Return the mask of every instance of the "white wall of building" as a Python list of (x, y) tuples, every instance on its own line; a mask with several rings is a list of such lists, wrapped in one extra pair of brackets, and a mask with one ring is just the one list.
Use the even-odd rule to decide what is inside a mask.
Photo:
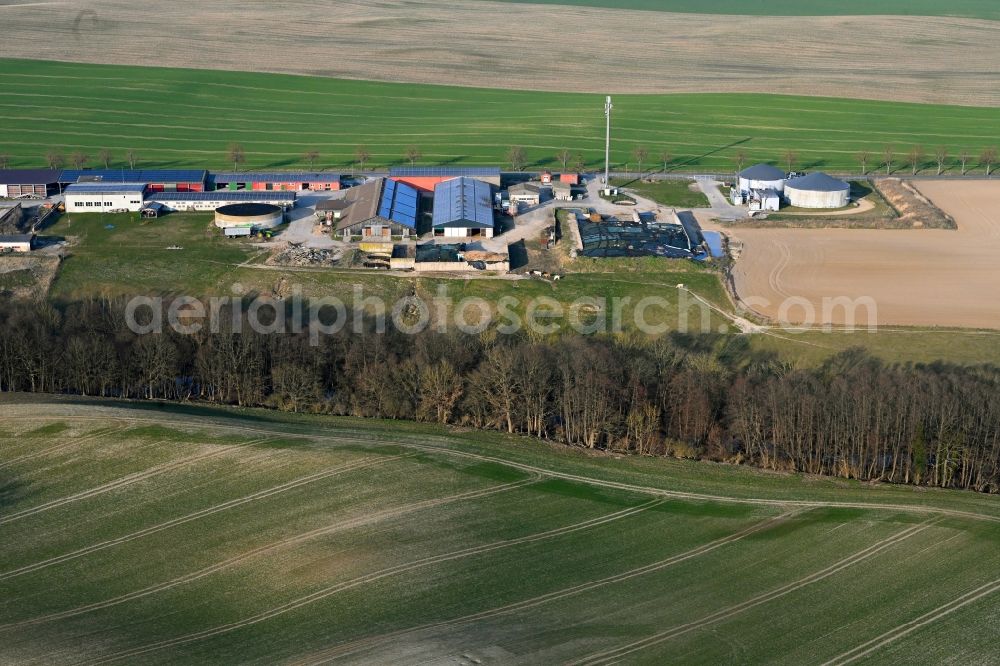
[(739, 179), (739, 189), (744, 192), (752, 190), (765, 190), (770, 189), (779, 192), (783, 192), (786, 183), (785, 179), (770, 181), (749, 179), (741, 177)]
[(126, 209), (130, 211), (137, 212), (143, 208), (143, 195), (139, 192), (134, 193), (118, 194), (84, 193), (79, 194), (71, 193), (65, 195), (66, 212), (103, 212), (120, 209)]
[(19, 241), (17, 242), (0, 242), (0, 251), (9, 251), (23, 253), (31, 252), (31, 241)]

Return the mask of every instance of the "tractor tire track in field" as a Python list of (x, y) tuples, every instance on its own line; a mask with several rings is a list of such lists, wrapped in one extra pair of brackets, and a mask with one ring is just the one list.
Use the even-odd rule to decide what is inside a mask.
[(935, 521), (933, 520), (911, 527), (879, 541), (819, 571), (747, 600), (721, 609), (696, 621), (680, 625), (617, 648), (597, 653), (571, 663), (583, 666), (585, 665), (613, 663), (632, 653), (716, 623), (825, 579), (841, 571), (870, 558), (887, 549), (929, 528)]
[(152, 467), (146, 470), (125, 476), (96, 487), (69, 496), (44, 503), (34, 507), (15, 512), (0, 518), (0, 526), (72, 503), (110, 492), (181, 468), (194, 463), (200, 462), (224, 455), (234, 450), (267, 441), (265, 438), (244, 443), (224, 446), (208, 452), (191, 455)]
[(341, 592), (399, 574), (409, 572), (417, 569), (520, 545), (541, 541), (597, 527), (636, 515), (663, 503), (664, 499), (652, 499), (642, 504), (612, 513), (543, 532), (471, 547), (439, 555), (425, 557), (411, 562), (393, 566), (333, 585), (241, 620), (119, 652), (83, 663), (92, 664), (102, 664), (129, 658), (223, 634), (262, 622), (322, 600)]
[(316, 666), (352, 654), (369, 647), (404, 636), (424, 631), (450, 628), (523, 610), (566, 598), (608, 585), (613, 584), (658, 571), (703, 555), (786, 521), (802, 511), (794, 510), (761, 521), (735, 533), (728, 535), (659, 561), (596, 580), (580, 584), (499, 607), (478, 612), (449, 620), (412, 627), (380, 635), (367, 637), (328, 649), (321, 652), (292, 662), (297, 666)]
[[(908, 512), (1000, 523), (1000, 516), (931, 506), (868, 502), (760, 498), (727, 496), (685, 491), (675, 491), (655, 487), (611, 481), (562, 472), (492, 456), (450, 448), (456, 442), (442, 437), (426, 436), (421, 438), (422, 443), (409, 442), (396, 434), (397, 440), (390, 442), (380, 442), (371, 438), (375, 433), (358, 430), (353, 433), (360, 437), (369, 437), (359, 441), (365, 445), (372, 447), (402, 447), (492, 463), (528, 472), (594, 486), (663, 497), (699, 501), (741, 504), (777, 507), (783, 509), (791, 507), (812, 508), (837, 508)], [(307, 433), (284, 433), (269, 429), (235, 425), (227, 423), (212, 422), (201, 427), (209, 426), (252, 435), (274, 437), (284, 435), (306, 438), (316, 442), (330, 442), (357, 441), (349, 438)], [(64, 415), (57, 418), (63, 420), (106, 420), (99, 417)], [(163, 419), (137, 418), (137, 422), (163, 424)], [(427, 441), (440, 441), (442, 446), (428, 445)], [(22, 417), (26, 419), (39, 420), (38, 417)]]
[(0, 581), (6, 580), (88, 555), (95, 552), (119, 545), (218, 513), (249, 503), (268, 498), (319, 481), (352, 471), (382, 464), (404, 457), (400, 455), (372, 461), (357, 461), (298, 478), (282, 484), (212, 506), (144, 528), (138, 531), (28, 565), (0, 573)]
[(424, 509), (441, 507), (448, 504), (491, 496), (538, 482), (538, 476), (523, 480), (440, 498), (431, 499), (326, 526), (255, 548), (199, 570), (165, 582), (103, 601), (14, 623), (0, 626), (0, 631), (34, 625), (63, 619), (110, 607), (180, 586), (226, 569), (246, 560), (272, 551), (302, 543), (314, 538), (407, 515)]
[(990, 595), (1000, 591), (1000, 578), (979, 587), (908, 622), (903, 624), (824, 663), (823, 666), (839, 666), (851, 663), (868, 655), (897, 640), (970, 604)]
[(78, 438), (73, 438), (68, 441), (37, 451), (31, 453), (18, 456), (0, 462), (0, 470), (7, 467), (50, 454), (55, 453), (108, 436), (122, 431), (125, 425), (116, 426), (118, 427), (102, 429), (96, 432), (90, 433)]

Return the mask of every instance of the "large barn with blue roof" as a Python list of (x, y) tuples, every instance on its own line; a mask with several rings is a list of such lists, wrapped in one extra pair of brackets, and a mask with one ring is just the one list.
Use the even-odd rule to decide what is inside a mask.
[(391, 242), (394, 237), (408, 238), (417, 235), (417, 224), (420, 208), (420, 194), (414, 187), (389, 179), (378, 178), (360, 186), (349, 189), (344, 199), (345, 207), (336, 227), (337, 232), (346, 240), (359, 236), (363, 242)]
[(434, 189), (434, 200), (432, 225), (434, 236), (447, 237), (473, 237), (492, 238), (494, 233), (494, 214), (492, 204), (492, 189), (489, 183), (467, 177), (462, 177), (438, 183)]

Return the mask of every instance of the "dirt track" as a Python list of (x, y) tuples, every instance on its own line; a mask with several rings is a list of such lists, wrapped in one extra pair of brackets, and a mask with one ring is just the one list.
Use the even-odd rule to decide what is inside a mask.
[(914, 17), (735, 17), (455, 0), (380, 0), (376, 2), (317, 0), (264, 2), (200, 2), (138, 3), (119, 0), (73, 0), (45, 4), (0, 5), (5, 34), (0, 43), (0, 57), (278, 72), (365, 79), (491, 87), (589, 92), (769, 92), (1000, 107), (1000, 51), (989, 47), (1000, 40), (1000, 22), (965, 19)]
[[(996, 264), (1000, 251), (1000, 182), (957, 182), (920, 182), (916, 187), (935, 204), (955, 218), (959, 230), (746, 229), (726, 232), (744, 245), (734, 273), (737, 292), (759, 313), (774, 319), (781, 318), (781, 303), (790, 298), (807, 300), (818, 315), (816, 323), (846, 324), (842, 308), (833, 310), (830, 317), (822, 317), (824, 298), (847, 297), (851, 299), (870, 297), (877, 306), (877, 324), (983, 328), (1000, 328), (1000, 272)], [(806, 323), (804, 305), (787, 308), (785, 321), (794, 324)], [(867, 324), (863, 311), (859, 311), (858, 324)]]

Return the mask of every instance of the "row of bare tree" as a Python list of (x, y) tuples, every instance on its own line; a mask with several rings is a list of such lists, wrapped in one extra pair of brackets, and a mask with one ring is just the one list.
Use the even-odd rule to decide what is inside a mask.
[(368, 333), (351, 332), (353, 325), (310, 346), (307, 335), (235, 333), (229, 323), (216, 333), (135, 335), (126, 328), (123, 302), (96, 300), (59, 306), (0, 302), (0, 389), (146, 399), (186, 400), (393, 419), (413, 419), (530, 435), (575, 446), (645, 455), (702, 458), (779, 470), (999, 493), (1000, 481), (1000, 368), (945, 365), (888, 365), (859, 351), (844, 352), (817, 368), (795, 368), (774, 357), (752, 353), (743, 338), (667, 337), (652, 341), (575, 336), (535, 339), (499, 335)]
[[(967, 175), (974, 164), (983, 170), (986, 176), (991, 176), (1000, 156), (996, 147), (985, 148), (978, 156), (978, 163), (972, 152), (966, 149), (961, 150), (953, 157), (946, 145), (935, 148), (929, 160), (927, 149), (920, 145), (913, 146), (907, 152), (900, 154), (893, 145), (887, 143), (879, 154), (867, 149), (859, 151), (856, 156), (862, 175), (868, 175), (873, 168), (885, 168), (885, 175), (892, 175), (898, 165), (909, 167), (911, 175), (915, 175), (930, 165), (936, 168), (936, 175), (940, 176), (947, 170), (953, 167), (959, 167), (963, 176)], [(783, 164), (789, 172), (793, 171), (799, 163), (799, 154), (793, 150), (786, 150), (782, 156)], [(747, 151), (739, 150), (732, 157), (738, 171), (742, 171), (749, 158)], [(668, 161), (664, 159), (664, 172)], [(640, 173), (642, 161), (640, 158)]]
[[(868, 175), (873, 167), (885, 169), (886, 176), (892, 174), (897, 165), (908, 166), (914, 176), (929, 165), (936, 167), (936, 176), (953, 167), (959, 167), (963, 176), (967, 175), (974, 164), (983, 169), (986, 176), (991, 176), (1000, 156), (996, 147), (985, 148), (978, 156), (978, 162), (971, 151), (963, 149), (953, 157), (946, 146), (937, 146), (928, 162), (928, 154), (924, 147), (917, 145), (900, 155), (892, 145), (886, 145), (878, 156), (871, 150), (860, 150), (856, 156), (862, 175)], [(565, 147), (556, 153), (555, 158), (564, 170), (571, 168), (579, 173), (586, 169), (586, 161), (582, 153), (574, 153)], [(528, 164), (527, 152), (522, 146), (511, 146), (506, 153), (506, 161), (514, 171), (523, 171)], [(247, 155), (243, 144), (233, 143), (228, 146), (226, 156), (237, 171), (247, 161)], [(647, 147), (641, 145), (635, 147), (631, 153), (637, 164), (640, 178), (644, 174), (643, 165), (648, 163), (651, 154)], [(57, 169), (67, 165), (67, 157), (57, 149), (46, 151), (45, 160), (49, 168)], [(355, 163), (363, 172), (373, 156), (366, 146), (358, 146), (354, 153)], [(76, 151), (68, 156), (68, 163), (79, 169), (84, 168), (92, 159), (86, 152)], [(801, 159), (795, 150), (786, 150), (782, 156), (783, 164), (789, 172), (795, 169)], [(424, 156), (418, 146), (408, 146), (402, 156), (411, 166)], [(115, 158), (111, 150), (103, 149), (98, 153), (98, 162), (108, 169)], [(732, 157), (738, 171), (742, 170), (749, 158), (747, 151), (739, 150)], [(321, 156), (319, 150), (308, 150), (301, 157), (314, 169)], [(657, 154), (665, 174), (674, 156), (667, 148)], [(124, 155), (125, 161), (133, 170), (139, 157), (135, 150), (127, 150)], [(8, 168), (10, 161), (9, 155), (0, 152), (0, 169)]]

